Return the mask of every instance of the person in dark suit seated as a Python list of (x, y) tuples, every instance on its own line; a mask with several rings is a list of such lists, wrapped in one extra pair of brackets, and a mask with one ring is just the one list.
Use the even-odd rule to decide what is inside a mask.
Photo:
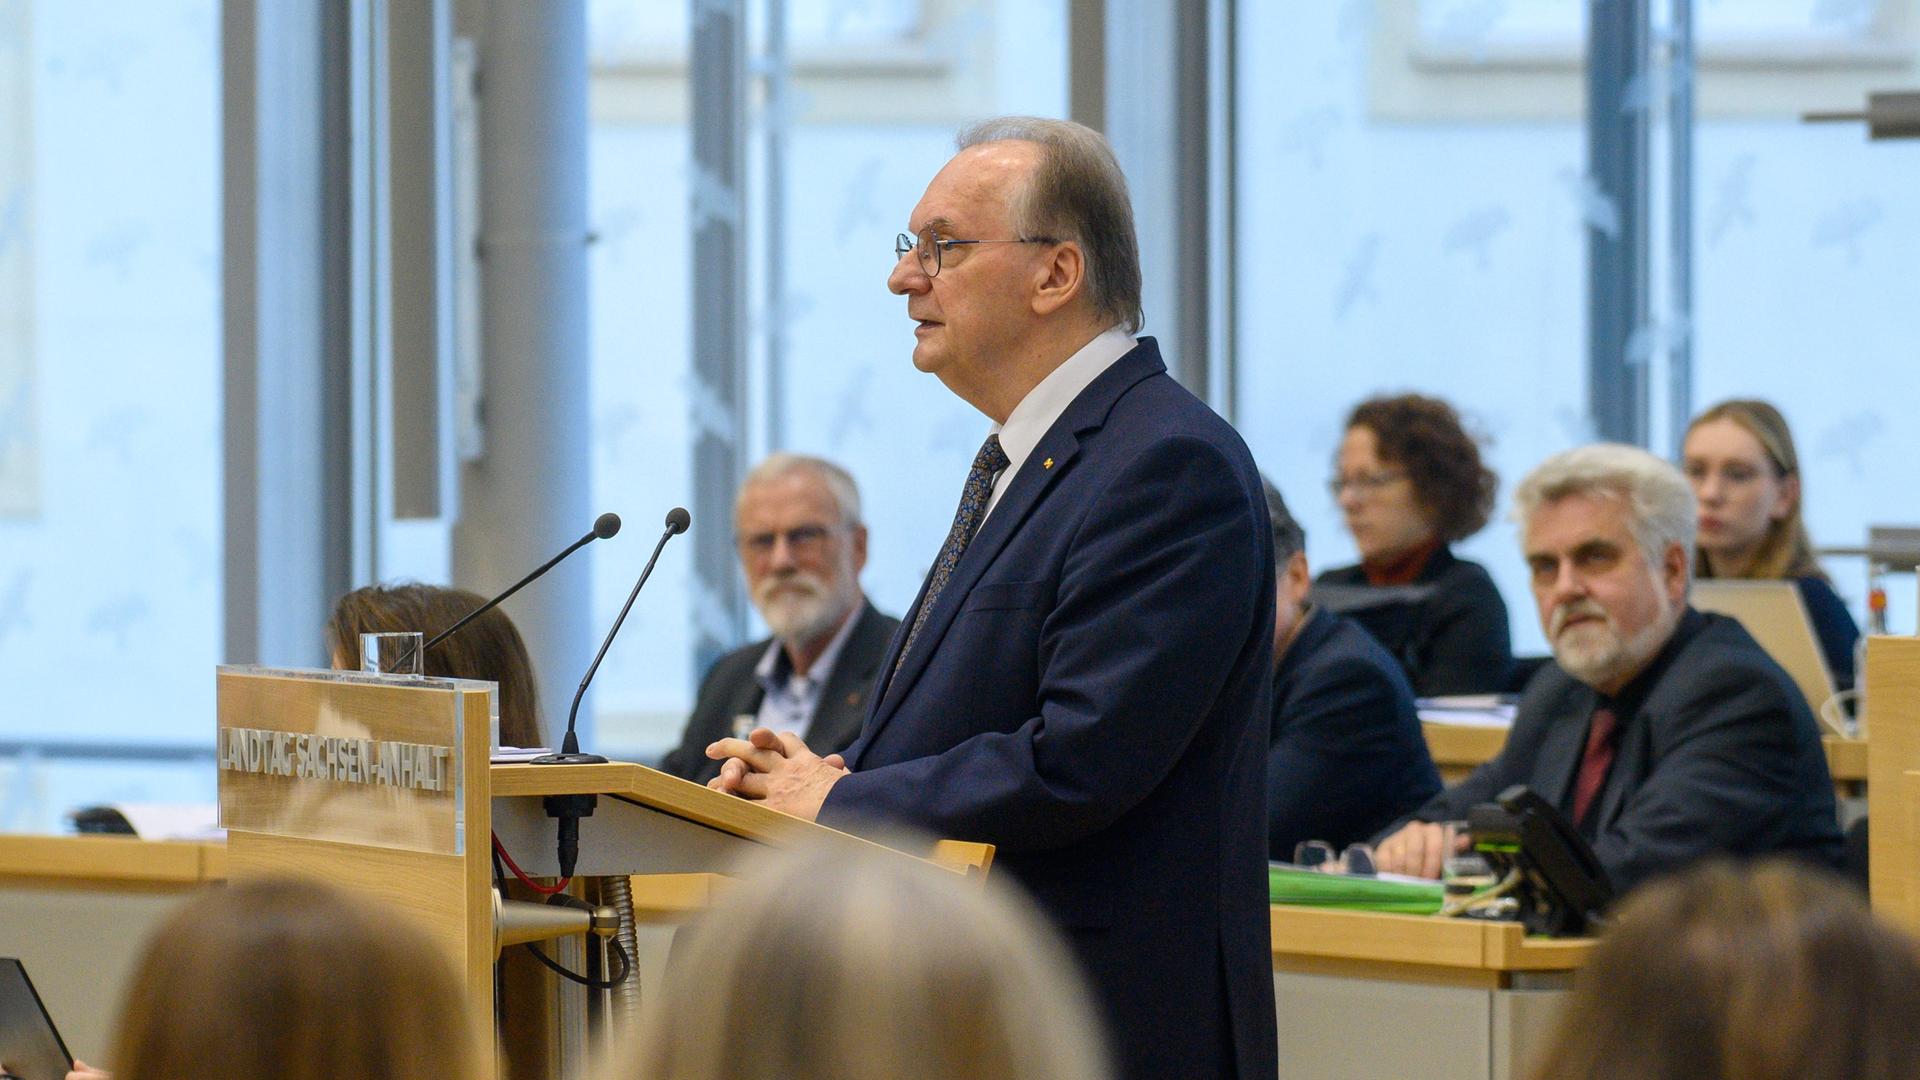
[(1683, 441), (1682, 464), (1698, 503), (1698, 533), (1693, 568), (1697, 578), (1793, 580), (1797, 585), (1836, 685), (1842, 690), (1853, 687), (1858, 626), (1815, 559), (1801, 513), (1804, 489), (1791, 432), (1783, 415), (1770, 403), (1759, 400), (1726, 400), (1693, 419)]
[(1274, 691), (1267, 782), (1269, 848), (1273, 859), (1291, 860), (1299, 842), (1318, 839), (1339, 847), (1367, 839), (1442, 789), (1418, 720), (1412, 691), (1398, 665), (1367, 633), (1350, 620), (1306, 602), (1311, 582), (1304, 546), (1304, 532), (1269, 481), (1264, 488), (1277, 565)]
[(1315, 583), (1314, 602), (1355, 619), (1399, 661), (1418, 696), (1504, 691), (1512, 662), (1507, 609), (1496, 585), (1480, 565), (1456, 558), (1448, 546), (1478, 532), (1490, 518), (1498, 477), (1482, 463), (1476, 441), (1466, 433), (1454, 408), (1440, 399), (1410, 394), (1365, 400), (1349, 415), (1330, 486), (1361, 556), (1360, 564), (1325, 571)]
[(1140, 338), (1142, 273), (1125, 179), (1104, 137), (1071, 121), (1010, 117), (975, 125), (911, 211), (888, 282), (914, 327), (912, 361), (993, 422), (965, 476), (948, 536), (889, 656), (860, 740), (837, 757), (764, 729), (707, 748), (724, 766), (711, 786), (841, 830), (898, 827), (997, 846), (994, 870), (1023, 884), (1069, 941), (1113, 1030), (1124, 1077), (1273, 1078), (1277, 1052), (1263, 799), (1272, 671), (1274, 568), (1258, 473), (1240, 435), (1170, 375), (1153, 338)]
[(1524, 784), (1560, 808), (1589, 840), (1617, 890), (1708, 855), (1794, 854), (1835, 865), (1841, 846), (1832, 786), (1816, 723), (1795, 684), (1735, 620), (1694, 611), (1686, 602), (1696, 514), (1687, 482), (1673, 466), (1638, 448), (1602, 443), (1550, 457), (1521, 484), (1514, 498), (1538, 613), (1556, 661), (1529, 681), (1503, 751), (1459, 784), (1429, 801), (1376, 848), (1380, 869), (1436, 877), (1450, 849), (1447, 826), (1512, 784)]
[(721, 738), (742, 737), (756, 727), (792, 732), (829, 754), (846, 748), (860, 733), (870, 690), (898, 620), (881, 613), (864, 597), (858, 578), (866, 562), (868, 533), (863, 523), (857, 486), (848, 472), (823, 458), (777, 452), (748, 472), (735, 502), (736, 542), (750, 597), (773, 634), (720, 657), (704, 678), (680, 744), (662, 762), (663, 771), (703, 784), (718, 774), (720, 763), (705, 757), (705, 747)]

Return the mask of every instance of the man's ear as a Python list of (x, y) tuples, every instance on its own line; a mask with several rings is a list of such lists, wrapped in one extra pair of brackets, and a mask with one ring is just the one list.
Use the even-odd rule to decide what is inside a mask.
[(1051, 315), (1066, 307), (1085, 291), (1086, 269), (1084, 252), (1076, 241), (1063, 241), (1052, 245), (1051, 250), (1035, 272), (1032, 308), (1036, 315)]
[(1690, 554), (1683, 545), (1676, 543), (1667, 545), (1662, 564), (1663, 584), (1669, 597), (1676, 605), (1686, 601)]
[(864, 524), (859, 524), (852, 527), (850, 538), (852, 566), (856, 577), (862, 572), (867, 561), (868, 553), (868, 530)]

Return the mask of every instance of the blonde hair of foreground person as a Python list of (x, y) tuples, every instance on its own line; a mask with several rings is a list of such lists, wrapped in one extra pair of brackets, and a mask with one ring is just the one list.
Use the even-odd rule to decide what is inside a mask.
[(1101, 1080), (1109, 1075), (1103, 1032), (1073, 958), (1028, 900), (1008, 884), (979, 882), (888, 852), (849, 853), (807, 848), (767, 855), (740, 868), (741, 882), (685, 933), (660, 989), (653, 993), (640, 1037), (617, 1055), (602, 1080), (864, 1080), (992, 1078), (1007, 1080)]
[(1647, 885), (1627, 898), (1578, 979), (1535, 1078), (1541, 1080), (1631, 1077), (1641, 1080), (1889, 1080), (1920, 1075), (1920, 957), (1911, 938), (1875, 920), (1856, 891), (1830, 876), (1787, 861), (1744, 867), (1719, 861)]
[(114, 1080), (342, 1080), (415, 1080), (426, 1077), (472, 1080), (482, 1059), (451, 966), (440, 950), (402, 915), (317, 883), (290, 879), (250, 882), (207, 890), (187, 902), (151, 936), (127, 992), (109, 1065)]

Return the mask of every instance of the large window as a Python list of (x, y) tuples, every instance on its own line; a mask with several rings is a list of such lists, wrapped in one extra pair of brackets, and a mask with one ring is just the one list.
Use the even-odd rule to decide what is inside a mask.
[[(904, 611), (938, 547), (969, 461), (989, 422), (908, 362), (912, 341), (903, 302), (885, 291), (892, 241), (965, 122), (998, 113), (1066, 113), (1066, 4), (994, 0), (901, 0), (864, 4), (796, 0), (786, 3), (786, 82), (769, 101), (770, 79), (754, 76), (745, 195), (749, 342), (745, 429), (732, 432), (744, 462), (781, 448), (820, 454), (847, 465), (861, 485), (872, 537), (865, 587), (883, 610)], [(626, 508), (651, 531), (653, 514), (691, 497), (694, 467), (690, 449), (696, 425), (713, 430), (712, 403), (693, 391), (688, 240), (694, 171), (686, 125), (688, 37), (683, 8), (597, 0), (593, 6), (592, 213), (600, 241), (593, 253), (594, 492), (596, 504)], [(637, 753), (658, 752), (678, 737), (700, 675), (692, 627), (725, 625), (731, 617), (696, 588), (689, 550), (670, 549), (626, 631), (595, 681), (601, 744)], [(647, 553), (637, 544), (597, 554), (594, 589), (600, 626), (610, 622)], [(766, 72), (771, 4), (748, 3), (752, 70)], [(694, 524), (730, 537), (731, 518)], [(752, 619), (730, 638), (765, 631)]]
[[(1243, 5), (1240, 42), (1238, 101), (1238, 424), (1309, 530), (1309, 556), (1317, 568), (1354, 561), (1354, 550), (1324, 486), (1346, 409), (1370, 394), (1413, 390), (1449, 398), (1484, 436), (1502, 483), (1495, 523), (1460, 548), (1489, 569), (1508, 600), (1517, 652), (1544, 652), (1507, 511), (1512, 485), (1545, 455), (1592, 438), (1588, 406), (1586, 227), (1608, 223), (1616, 209), (1588, 178), (1582, 54), (1588, 4), (1387, 0), (1371, 5)], [(1804, 460), (1808, 522), (1818, 545), (1860, 545), (1868, 525), (1920, 521), (1920, 438), (1898, 410), (1920, 396), (1920, 328), (1902, 297), (1915, 271), (1920, 204), (1908, 181), (1920, 159), (1915, 143), (1866, 143), (1862, 127), (1810, 127), (1797, 119), (1803, 110), (1860, 108), (1866, 91), (1916, 81), (1915, 5), (1906, 0), (1837, 5), (1782, 3), (1696, 4), (1697, 79), (1693, 155), (1694, 309), (1680, 313), (1671, 302), (1664, 189), (1655, 192), (1655, 309), (1643, 355), (1652, 368), (1651, 448), (1671, 454), (1669, 344), (1691, 335), (1692, 410), (1735, 395), (1769, 397), (1788, 413)], [(1667, 130), (1661, 124), (1670, 72), (1659, 69), (1633, 98), (1653, 111), (1656, 187), (1665, 182)], [(1834, 558), (1826, 566), (1858, 618), (1864, 618), (1864, 563)], [(1892, 628), (1912, 630), (1913, 589), (1893, 590)]]
[(0, 687), (0, 745), (0, 830), (54, 830), (60, 810), (84, 802), (211, 800), (214, 782), (206, 760), (169, 765), (67, 756), (76, 742), (126, 749), (202, 747), (213, 724), (213, 668), (221, 656), (220, 393), (218, 20), (215, 0), (171, 0), (149, 4), (0, 4)]

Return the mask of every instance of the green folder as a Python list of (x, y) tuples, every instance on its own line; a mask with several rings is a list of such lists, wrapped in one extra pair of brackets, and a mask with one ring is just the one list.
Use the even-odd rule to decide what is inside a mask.
[(1270, 903), (1404, 914), (1432, 915), (1440, 911), (1443, 901), (1443, 886), (1438, 882), (1410, 882), (1369, 876), (1326, 873), (1277, 863), (1269, 866)]

